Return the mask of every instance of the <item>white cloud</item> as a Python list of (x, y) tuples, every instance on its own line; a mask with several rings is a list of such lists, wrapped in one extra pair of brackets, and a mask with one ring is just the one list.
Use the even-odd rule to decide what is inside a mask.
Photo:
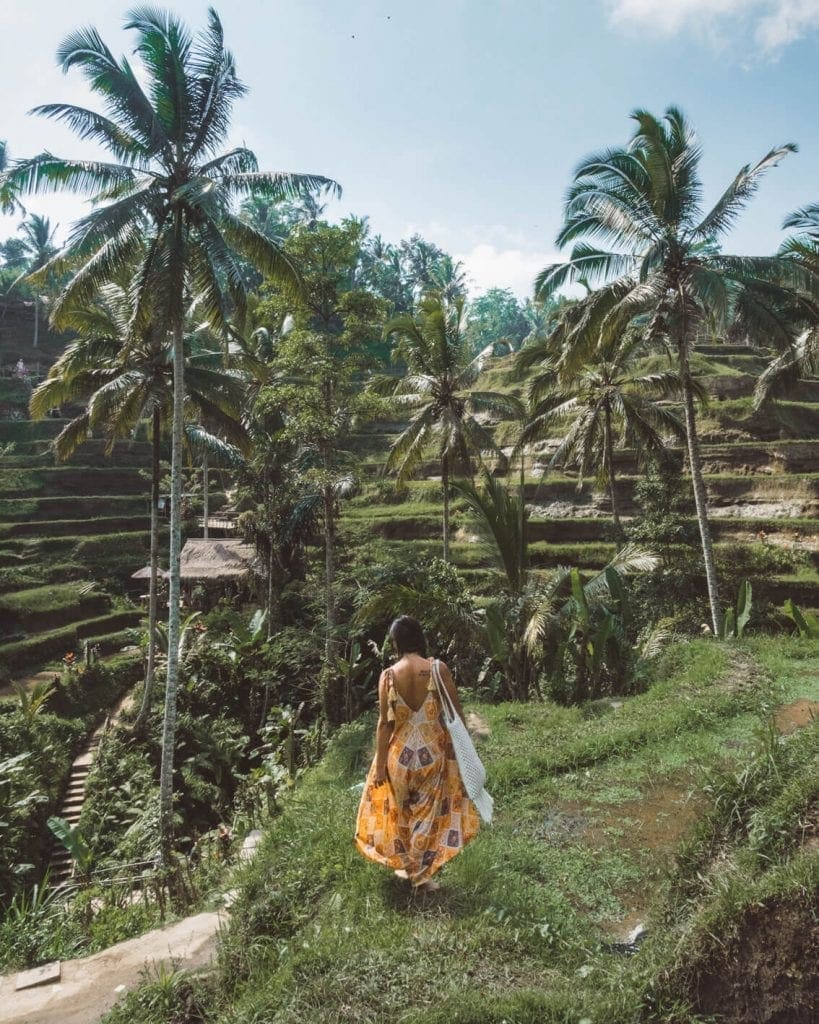
[(510, 288), (521, 300), (532, 295), (534, 278), (545, 266), (559, 258), (553, 254), (522, 248), (501, 248), (489, 243), (479, 243), (466, 251), (455, 253), (454, 258), (462, 262), (471, 280), (473, 286), (470, 290), (474, 296), (491, 288)]
[(786, 46), (819, 29), (819, 0), (607, 0), (612, 24), (623, 27), (647, 29), (667, 38), (688, 30), (718, 46), (728, 38), (750, 32), (758, 48), (767, 56), (775, 56)]
[(774, 52), (803, 37), (810, 32), (819, 29), (819, 0), (781, 0), (771, 6), (771, 10), (761, 18), (756, 27), (755, 35), (758, 42), (766, 52)]
[(757, 5), (758, 0), (612, 0), (611, 22), (617, 24), (646, 26), (664, 36), (671, 36), (693, 24), (697, 26)]

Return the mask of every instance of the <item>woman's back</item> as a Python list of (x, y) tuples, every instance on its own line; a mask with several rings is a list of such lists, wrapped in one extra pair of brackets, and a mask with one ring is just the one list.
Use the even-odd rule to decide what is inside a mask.
[(422, 706), (430, 691), (431, 673), (430, 661), (416, 654), (410, 654), (403, 657), (387, 670), (397, 695), (409, 706), (412, 711), (418, 711)]

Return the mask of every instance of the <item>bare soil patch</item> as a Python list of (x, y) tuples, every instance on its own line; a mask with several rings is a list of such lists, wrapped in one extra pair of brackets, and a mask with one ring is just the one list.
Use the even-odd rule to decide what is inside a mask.
[(800, 699), (778, 709), (775, 715), (775, 725), (779, 734), (784, 736), (789, 735), (809, 725), (819, 717), (819, 701), (804, 699)]
[(620, 803), (608, 812), (598, 827), (603, 829), (615, 828), (625, 833), (618, 840), (618, 844), (659, 854), (671, 854), (697, 818), (699, 808), (689, 789), (677, 784), (663, 783), (653, 787), (638, 799)]
[(717, 937), (709, 956), (694, 968), (691, 991), (696, 1009), (702, 1013), (715, 1015), (725, 1024), (814, 1024), (819, 1017), (819, 919), (807, 900), (801, 901), (790, 900), (749, 906), (731, 928), (730, 934)]

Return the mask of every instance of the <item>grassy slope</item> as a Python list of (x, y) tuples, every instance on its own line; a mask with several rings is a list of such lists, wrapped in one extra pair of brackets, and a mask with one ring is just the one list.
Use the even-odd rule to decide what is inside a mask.
[[(351, 845), (358, 790), (370, 753), (372, 721), (360, 721), (339, 733), (322, 763), (307, 774), (269, 829), (256, 862), (245, 869), (217, 976), (191, 984), (180, 974), (145, 987), (109, 1018), (117, 1024), (172, 1020), (182, 1004), (209, 1024), (370, 1022), (510, 1024), (695, 1020), (688, 1009), (672, 1010), (690, 980), (680, 974), (680, 947), (707, 928), (718, 934), (727, 916), (724, 895), (730, 868), (723, 866), (723, 886), (698, 886), (674, 874), (675, 852), (696, 821), (709, 823), (709, 793), (751, 758), (761, 724), (774, 708), (801, 698), (819, 699), (819, 654), (801, 642), (760, 640), (733, 647), (698, 641), (668, 651), (650, 691), (615, 708), (568, 709), (547, 705), (476, 706), (492, 730), (482, 749), (497, 802), (497, 821), (446, 869), (439, 894), (414, 899), (384, 870), (362, 860)], [(803, 757), (816, 737), (816, 725), (783, 742), (799, 764), (796, 798), (769, 788), (767, 799), (791, 831), (819, 798), (819, 771)], [(816, 883), (816, 859), (776, 853), (775, 844), (766, 852), (768, 872), (742, 860), (743, 893), (763, 894), (766, 886), (799, 892)], [(649, 921), (650, 937), (632, 961), (615, 954), (608, 945), (637, 921)], [(701, 840), (687, 845), (686, 860), (704, 875)], [(743, 897), (735, 893), (729, 907), (737, 912)]]

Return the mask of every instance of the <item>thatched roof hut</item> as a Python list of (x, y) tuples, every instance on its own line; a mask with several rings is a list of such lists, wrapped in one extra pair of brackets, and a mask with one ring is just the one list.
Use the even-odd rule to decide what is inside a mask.
[(241, 579), (249, 574), (255, 557), (255, 547), (238, 539), (211, 539), (194, 538), (186, 540), (181, 553), (181, 563), (180, 576), (182, 580), (222, 580)]
[[(150, 579), (151, 573), (151, 566), (149, 565), (138, 570), (131, 575), (131, 579), (138, 580)], [(158, 572), (158, 578), (164, 578), (167, 576), (167, 572), (159, 567)]]

